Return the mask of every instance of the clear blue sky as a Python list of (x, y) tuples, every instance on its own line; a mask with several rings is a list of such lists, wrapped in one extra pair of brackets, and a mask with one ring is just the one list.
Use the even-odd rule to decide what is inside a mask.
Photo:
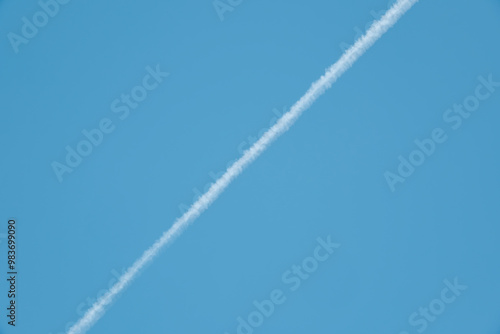
[[(287, 300), (253, 333), (416, 333), (427, 323), (426, 333), (500, 333), (499, 201), (500, 86), (455, 130), (446, 110), (475, 95), (480, 75), (500, 82), (500, 0), (448, 1), (421, 0), (283, 136), (232, 184), (207, 212), (141, 274), (89, 333), (237, 333), (238, 317), (247, 318), (255, 309), (252, 301), (268, 299), (274, 289), (282, 290)], [(1, 110), (0, 239), (7, 228), (7, 218), (16, 217), (18, 226), (18, 269), (17, 328), (6, 325), (7, 282), (0, 283), (0, 333), (62, 333), (123, 268), (129, 266), (181, 213), (180, 207), (190, 205), (197, 194), (234, 159), (272, 122), (276, 112), (290, 107), (357, 36), (376, 15), (387, 8), (387, 0), (325, 1), (244, 1), (219, 17), (211, 1), (69, 1), (14, 52), (8, 33), (22, 35), (23, 17), (31, 21), (41, 6), (35, 1), (0, 1), (0, 84)], [(383, 174), (397, 172), (400, 155), (406, 159), (417, 147), (414, 141), (431, 137), (434, 129), (441, 128), (448, 140), (436, 145), (434, 153), (392, 192)], [(293, 292), (281, 276), (315, 252), (318, 238), (330, 237), (342, 246)], [(85, 137), (82, 133), (100, 127), (112, 132), (104, 134), (101, 143), (59, 182), (53, 168), (54, 162), (65, 164), (67, 145), (74, 150)], [(409, 324), (410, 315), (433, 302), (454, 278), (467, 287), (433, 322), (417, 315), (418, 326)], [(149, 94), (138, 106), (128, 107), (119, 99), (143, 83), (153, 90), (135, 89), (134, 94)], [(4, 236), (0, 244), (1, 277), (5, 277), (6, 243)], [(169, 76), (146, 76), (157, 67)]]

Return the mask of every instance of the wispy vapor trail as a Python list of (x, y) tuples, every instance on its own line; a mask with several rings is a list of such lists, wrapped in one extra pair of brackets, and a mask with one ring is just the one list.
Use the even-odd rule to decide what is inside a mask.
[(185, 228), (210, 206), (232, 181), (276, 139), (290, 128), (302, 113), (320, 96), (347, 70), (353, 65), (355, 61), (369, 49), (382, 35), (398, 21), (400, 17), (414, 5), (419, 0), (398, 0), (384, 15), (380, 20), (374, 22), (364, 35), (356, 41), (354, 45), (347, 50), (336, 63), (329, 67), (321, 78), (312, 84), (308, 91), (269, 130), (232, 165), (225, 172), (190, 208), (186, 213), (176, 220), (172, 227), (168, 230), (148, 249), (133, 264), (110, 290), (92, 306), (76, 324), (69, 329), (68, 334), (81, 334), (86, 332), (104, 313), (106, 309), (120, 292), (126, 288), (143, 268), (158, 255), (161, 249), (171, 242), (183, 232)]

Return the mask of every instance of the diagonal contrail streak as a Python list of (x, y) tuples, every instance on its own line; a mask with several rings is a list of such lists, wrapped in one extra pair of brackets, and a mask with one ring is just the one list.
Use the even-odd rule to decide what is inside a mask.
[(185, 229), (192, 222), (211, 205), (232, 181), (269, 146), (272, 142), (289, 129), (302, 113), (320, 96), (346, 71), (390, 28), (398, 21), (400, 17), (414, 5), (419, 0), (398, 0), (379, 20), (374, 22), (364, 35), (355, 42), (341, 57), (338, 61), (328, 68), (323, 76), (311, 85), (309, 89), (276, 123), (235, 162), (225, 172), (182, 216), (175, 221), (171, 228), (164, 232), (160, 238), (135, 261), (112, 287), (97, 301), (90, 308), (77, 323), (69, 329), (68, 334), (83, 334), (100, 318), (119, 293), (126, 288), (144, 267), (156, 257), (163, 248), (181, 234)]

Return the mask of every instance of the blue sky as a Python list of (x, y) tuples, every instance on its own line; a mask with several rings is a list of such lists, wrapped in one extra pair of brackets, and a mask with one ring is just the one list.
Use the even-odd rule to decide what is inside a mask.
[[(281, 290), (287, 298), (253, 333), (416, 333), (426, 325), (425, 333), (500, 333), (499, 209), (499, 157), (500, 87), (496, 88), (456, 130), (443, 117), (449, 108), (475, 96), (480, 76), (500, 82), (500, 48), (497, 42), (500, 29), (500, 1), (490, 0), (448, 2), (421, 0), (273, 145), (229, 187), (215, 203), (125, 291), (89, 333), (237, 333), (238, 317), (246, 318), (256, 309), (252, 302), (269, 299), (272, 290)], [(326, 1), (243, 1), (219, 17), (211, 1), (134, 2), (68, 2), (26, 43), (19, 44), (17, 54), (8, 39), (9, 32), (22, 35), (23, 17), (33, 20), (41, 5), (32, 1), (0, 1), (1, 116), (1, 202), (0, 247), (5, 271), (7, 219), (17, 218), (18, 268), (17, 329), (7, 325), (5, 310), (8, 300), (2, 292), (0, 333), (62, 333), (111, 282), (161, 235), (209, 183), (274, 121), (277, 114), (290, 107), (359, 34), (388, 4), (386, 0)], [(448, 138), (392, 192), (384, 173), (397, 173), (400, 155), (406, 160), (417, 147), (414, 141), (429, 138), (438, 127)], [(328, 238), (342, 245), (292, 292), (282, 275), (314, 254), (319, 238)], [(109, 130), (88, 156), (59, 180), (53, 168), (54, 161), (66, 165), (66, 146), (76, 150), (86, 132), (100, 127), (103, 120)], [(410, 316), (433, 303), (453, 279), (468, 287), (432, 321), (417, 313), (418, 326), (409, 323)], [(155, 87), (125, 118), (110, 105), (145, 83)], [(156, 83), (150, 73), (158, 68), (164, 74)]]

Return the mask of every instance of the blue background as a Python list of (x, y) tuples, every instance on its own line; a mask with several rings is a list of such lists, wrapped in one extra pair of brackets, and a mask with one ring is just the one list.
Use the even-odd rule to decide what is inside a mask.
[[(479, 74), (500, 80), (500, 2), (496, 0), (460, 1), (420, 1), (307, 112), (292, 129), (270, 147), (173, 245), (161, 254), (120, 297), (89, 333), (236, 333), (237, 316), (245, 317), (253, 310), (252, 301), (268, 298), (272, 289), (283, 289), (288, 300), (254, 333), (418, 333), (408, 323), (408, 316), (438, 297), (446, 279), (457, 278), (469, 288), (428, 327), (426, 333), (500, 333), (499, 205), (500, 88), (455, 132), (441, 118), (446, 109), (474, 93)], [(0, 2), (1, 177), (1, 232), (6, 233), (8, 217), (18, 219), (18, 325), (14, 330), (5, 322), (6, 292), (0, 292), (0, 333), (59, 333), (78, 319), (88, 298), (95, 298), (122, 269), (130, 265), (181, 214), (180, 205), (191, 205), (194, 195), (212, 181), (209, 172), (218, 173), (241, 154), (238, 150), (272, 122), (276, 111), (291, 106), (324, 71), (341, 56), (343, 43), (350, 44), (373, 18), (372, 14), (387, 9), (387, 0), (295, 1), (245, 1), (219, 19), (211, 1), (71, 1), (16, 54), (6, 37), (9, 32), (20, 34), (23, 16), (31, 17), (40, 8), (35, 0)], [(395, 173), (399, 155), (407, 156), (415, 148), (414, 139), (428, 137), (434, 128), (442, 127), (450, 137), (393, 193), (383, 177), (387, 169)], [(64, 162), (66, 144), (74, 148), (83, 137), (80, 131), (93, 129), (107, 116), (117, 128), (60, 184), (51, 167), (52, 161)], [(282, 273), (312, 254), (317, 238), (329, 236), (343, 246), (292, 294), (281, 280)], [(123, 122), (109, 109), (112, 101), (140, 84), (148, 66), (157, 66), (171, 75)], [(4, 238), (0, 246), (6, 257)], [(8, 290), (4, 279), (0, 289)]]

